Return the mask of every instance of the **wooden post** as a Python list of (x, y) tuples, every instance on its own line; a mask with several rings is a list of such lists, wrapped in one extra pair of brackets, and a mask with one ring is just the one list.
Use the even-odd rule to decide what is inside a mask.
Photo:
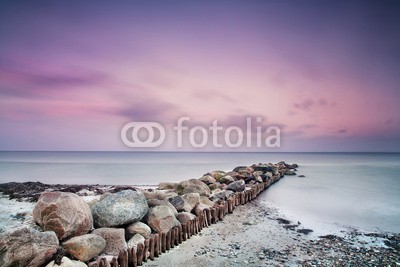
[(157, 233), (153, 235), (154, 241), (154, 257), (159, 257), (161, 248), (160, 245), (159, 234)]
[(110, 265), (106, 258), (102, 257), (99, 262), (99, 267), (110, 267)]
[(224, 211), (225, 209), (223, 204), (220, 204), (219, 209), (219, 220), (222, 221), (223, 221), (224, 215)]
[(166, 235), (166, 250), (170, 250), (171, 246), (171, 231), (168, 231)]
[(128, 265), (130, 266), (137, 267), (137, 253), (135, 248), (133, 246), (132, 248), (128, 250), (128, 255), (129, 261)]
[(165, 253), (166, 251), (166, 235), (165, 233), (161, 233), (161, 249), (162, 253)]
[(128, 267), (128, 251), (126, 250), (121, 250), (118, 257), (118, 262), (120, 267)]
[(177, 225), (175, 228), (174, 226), (175, 239), (174, 237), (175, 242), (175, 246), (178, 246), (179, 244), (179, 228)]
[(233, 211), (232, 198), (229, 198), (228, 201), (228, 213), (232, 213)]
[(182, 227), (183, 229), (182, 225), (179, 225), (178, 230), (178, 238), (179, 244), (181, 244), (183, 240), (182, 239), (183, 232), (182, 231)]
[(174, 248), (175, 244), (175, 231), (173, 227), (171, 230), (170, 228), (170, 248)]
[(149, 249), (149, 241), (150, 243), (149, 239), (145, 239), (144, 246), (143, 261), (146, 262), (147, 262)]
[(149, 240), (149, 250), (150, 254), (149, 257), (150, 260), (154, 260), (155, 249), (154, 244), (155, 246), (154, 237), (155, 236), (151, 236)]
[(182, 241), (186, 241), (187, 237), (187, 226), (186, 224), (182, 224)]
[(189, 240), (192, 235), (192, 221), (188, 221), (187, 224), (187, 229), (188, 227), (187, 231), (188, 235), (187, 237)]
[(111, 263), (110, 262), (111, 267), (118, 267), (118, 262), (116, 257), (113, 257)]
[(137, 246), (137, 265), (140, 266), (142, 265), (143, 259), (143, 255), (144, 245), (141, 243), (140, 242)]
[(209, 227), (212, 223), (212, 208), (210, 209), (206, 209), (207, 217), (207, 223)]

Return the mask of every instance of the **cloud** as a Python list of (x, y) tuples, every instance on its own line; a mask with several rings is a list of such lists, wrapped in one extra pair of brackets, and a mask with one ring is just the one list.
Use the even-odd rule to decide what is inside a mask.
[(310, 129), (315, 128), (318, 126), (315, 124), (306, 124), (302, 125), (298, 128), (301, 129)]
[(192, 95), (192, 97), (202, 99), (200, 100), (208, 101), (212, 100), (217, 101), (223, 101), (233, 103), (235, 102), (235, 100), (227, 94), (221, 92), (217, 90), (196, 90)]
[(308, 110), (316, 104), (314, 100), (309, 98), (310, 99), (307, 99), (299, 103), (294, 103), (294, 107), (297, 109), (304, 110)]
[(337, 133), (342, 134), (343, 134), (347, 133), (347, 129), (344, 128), (339, 130), (338, 129)]
[(108, 74), (96, 71), (62, 71), (58, 72), (40, 71), (42, 72), (34, 71), (25, 71), (1, 67), (0, 72), (1, 79), (0, 84), (0, 95), (11, 96), (21, 98), (43, 97), (48, 98), (53, 98), (55, 93), (62, 93), (71, 90), (78, 90), (82, 89), (85, 90), (90, 86), (100, 85), (103, 84), (111, 79)]
[(129, 106), (127, 106), (117, 110), (115, 114), (126, 117), (131, 120), (138, 121), (163, 121), (167, 120), (172, 116), (177, 115), (179, 110), (177, 106), (168, 102), (164, 102), (156, 99), (151, 99), (153, 100), (133, 103)]
[(335, 106), (336, 104), (336, 103), (332, 101), (328, 101), (327, 99), (323, 98), (316, 99), (310, 98), (308, 98), (300, 102), (295, 102), (293, 105), (295, 109), (300, 110), (306, 110), (306, 111), (310, 110), (315, 107), (320, 107)]

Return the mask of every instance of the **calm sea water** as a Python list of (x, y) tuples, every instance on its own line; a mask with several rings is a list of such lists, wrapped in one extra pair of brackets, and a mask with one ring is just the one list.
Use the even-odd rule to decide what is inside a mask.
[(108, 184), (154, 185), (162, 181), (180, 181), (184, 179), (201, 177), (204, 173), (214, 170), (223, 170), (228, 171), (239, 165), (247, 165), (260, 162), (277, 162), (283, 160), (289, 163), (298, 163), (300, 167), (298, 173), (306, 175), (306, 178), (291, 177), (287, 176), (262, 194), (261, 199), (269, 205), (277, 206), (284, 215), (292, 219), (301, 221), (304, 227), (308, 227), (320, 233), (331, 233), (344, 228), (353, 227), (366, 231), (377, 231), (400, 232), (400, 154), (369, 153), (206, 153), (102, 152), (0, 152), (0, 183), (15, 181), (40, 181), (45, 183)]

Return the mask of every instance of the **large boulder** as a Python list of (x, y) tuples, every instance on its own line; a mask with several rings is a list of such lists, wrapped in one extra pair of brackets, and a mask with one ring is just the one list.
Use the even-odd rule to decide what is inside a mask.
[(158, 189), (162, 190), (171, 189), (176, 189), (176, 188), (178, 184), (177, 183), (167, 182), (162, 182), (158, 185)]
[(178, 212), (174, 206), (168, 201), (166, 200), (150, 199), (149, 198), (148, 203), (149, 207), (152, 207), (165, 205), (170, 207), (173, 212), (174, 212), (175, 216), (179, 213)]
[(191, 211), (191, 205), (184, 200), (182, 196), (176, 196), (168, 199), (170, 200), (169, 201), (174, 207), (178, 212), (183, 211)]
[(125, 190), (113, 194), (105, 198), (101, 201), (93, 206), (92, 211), (95, 224), (98, 227), (115, 227), (139, 221), (145, 216), (148, 211), (148, 204), (146, 199), (143, 193), (137, 191), (131, 190)]
[(70, 260), (70, 259), (66, 257), (62, 257), (60, 265), (56, 264), (54, 260), (50, 262), (50, 263), (45, 266), (47, 267), (87, 267), (87, 266), (84, 262), (80, 261)]
[(155, 206), (150, 208), (148, 213), (145, 218), (145, 220), (150, 227), (156, 232), (161, 233), (166, 233), (171, 229), (176, 226), (180, 225), (179, 221), (176, 218), (174, 212), (169, 206), (165, 205), (161, 205), (159, 206)]
[(71, 237), (85, 234), (93, 228), (93, 220), (91, 211), (87, 203), (79, 196), (73, 193), (59, 192), (43, 192), (33, 210), (33, 220), (37, 223), (46, 231), (54, 231), (56, 234), (59, 240), (64, 240)]
[(196, 205), (200, 203), (200, 195), (197, 193), (189, 193), (182, 195), (183, 200), (189, 205), (187, 209), (184, 211), (191, 212)]
[(199, 179), (201, 181), (208, 185), (215, 183), (217, 181), (210, 175), (205, 175)]
[(180, 196), (181, 195), (189, 193), (197, 193), (201, 195), (202, 196), (210, 196), (210, 190), (208, 186), (203, 182), (199, 180), (195, 179), (191, 179), (189, 180), (183, 181), (178, 184), (177, 188), (177, 192)]
[(85, 235), (74, 237), (63, 243), (62, 246), (67, 252), (75, 258), (81, 261), (88, 261), (93, 258), (97, 256), (105, 249), (106, 245), (106, 240), (102, 237), (98, 235), (92, 234)]
[(243, 180), (240, 180), (233, 182), (228, 185), (227, 190), (230, 190), (236, 192), (241, 192), (245, 190), (245, 182)]
[(201, 196), (200, 199), (200, 203), (208, 206), (211, 208), (212, 207), (216, 204), (208, 198), (203, 196)]
[(132, 224), (131, 224), (125, 229), (127, 240), (128, 240), (134, 236), (135, 234), (139, 234), (145, 238), (149, 238), (151, 234), (151, 228), (147, 225), (144, 223), (140, 222), (136, 222)]
[(142, 192), (147, 199), (156, 199), (163, 200), (167, 199), (167, 196), (165, 191), (157, 190), (147, 191), (149, 190), (143, 190)]
[(136, 249), (138, 244), (140, 244), (138, 243), (144, 244), (145, 240), (145, 238), (143, 236), (139, 234), (135, 234), (128, 242), (127, 245), (129, 249), (133, 247)]
[(0, 266), (6, 267), (21, 266), (27, 266), (38, 267), (43, 265), (50, 261), (54, 254), (56, 253), (59, 246), (59, 242), (55, 233), (51, 231), (45, 232), (40, 232), (32, 228), (24, 226), (24, 227), (16, 228), (0, 234)]
[(226, 175), (222, 177), (218, 180), (217, 181), (222, 184), (229, 184), (235, 181), (235, 180), (232, 176), (228, 175)]
[(178, 214), (176, 218), (177, 218), (179, 222), (183, 225), (187, 224), (188, 221), (191, 221), (196, 218), (196, 215), (193, 214), (189, 212), (182, 212)]
[(118, 256), (121, 249), (122, 250), (127, 249), (127, 244), (125, 240), (125, 230), (121, 228), (98, 228), (100, 229), (96, 229), (91, 233), (102, 237), (106, 242), (106, 246), (102, 252), (101, 251), (102, 254), (113, 255)]

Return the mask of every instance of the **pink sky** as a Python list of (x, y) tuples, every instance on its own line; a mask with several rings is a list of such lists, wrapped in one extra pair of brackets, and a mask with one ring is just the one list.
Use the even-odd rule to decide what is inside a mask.
[[(0, 12), (0, 150), (134, 150), (127, 147), (120, 141), (120, 131), (124, 124), (131, 121), (158, 121), (167, 128), (175, 125), (179, 117), (191, 116), (191, 125), (210, 125), (216, 119), (225, 127), (236, 125), (242, 127), (246, 116), (263, 117), (263, 126), (276, 125), (281, 126), (281, 147), (277, 149), (259, 149), (262, 151), (400, 151), (400, 61), (398, 49), (400, 45), (400, 8), (387, 2), (369, 1), (347, 3), (310, 1), (300, 6), (294, 1), (244, 1), (190, 4), (185, 1), (161, 2), (121, 2), (113, 5), (107, 1), (90, 2), (47, 3), (39, 1), (34, 3), (18, 4), (2, 1)], [(169, 141), (158, 150), (177, 150), (171, 131), (168, 135)]]

